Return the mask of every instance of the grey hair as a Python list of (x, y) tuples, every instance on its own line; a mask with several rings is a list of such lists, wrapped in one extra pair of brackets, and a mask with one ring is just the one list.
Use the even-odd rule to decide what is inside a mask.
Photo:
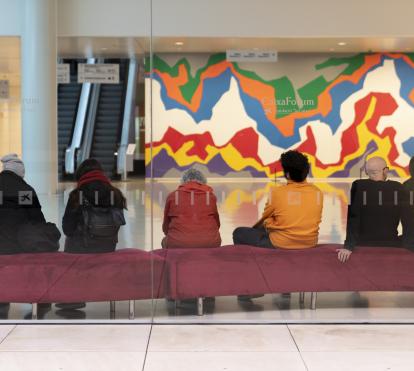
[(198, 182), (204, 184), (208, 183), (206, 178), (202, 173), (202, 172), (196, 169), (192, 168), (191, 168), (184, 172), (184, 173), (182, 176), (181, 182), (184, 183), (186, 183), (192, 181)]

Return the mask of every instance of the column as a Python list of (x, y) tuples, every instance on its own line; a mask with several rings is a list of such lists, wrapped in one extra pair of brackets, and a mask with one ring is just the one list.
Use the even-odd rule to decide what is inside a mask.
[(34, 187), (39, 194), (56, 194), (58, 173), (57, 169), (57, 84), (56, 80), (57, 58), (57, 0), (25, 0), (24, 15), (24, 28), (22, 38), (22, 138), (22, 153), (26, 168), (26, 181)]

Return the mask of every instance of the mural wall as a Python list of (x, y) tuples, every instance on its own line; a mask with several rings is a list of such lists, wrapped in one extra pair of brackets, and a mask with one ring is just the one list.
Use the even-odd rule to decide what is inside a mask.
[[(146, 89), (147, 105), (152, 90), (152, 134), (149, 129), (151, 117), (147, 116), (146, 145), (147, 176), (152, 170), (155, 177), (178, 177), (182, 170), (195, 166), (204, 170), (208, 176), (261, 177), (274, 177), (282, 174), (279, 159), (281, 153), (289, 149), (297, 149), (307, 154), (312, 164), (312, 176), (318, 178), (359, 176), (361, 167), (367, 156), (378, 155), (385, 158), (395, 176), (406, 176), (409, 159), (414, 153), (414, 54), (388, 54), (369, 53), (356, 55), (296, 54), (281, 54), (277, 63), (240, 64), (227, 62), (224, 54), (208, 55), (155, 55), (153, 59), (153, 80), (151, 89), (149, 68), (147, 63)], [(148, 105), (146, 112), (151, 112)]]

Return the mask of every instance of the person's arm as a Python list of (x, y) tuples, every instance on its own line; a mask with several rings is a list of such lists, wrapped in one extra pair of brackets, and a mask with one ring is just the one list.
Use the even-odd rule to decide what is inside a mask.
[(31, 223), (35, 224), (40, 223), (45, 223), (46, 221), (37, 195), (35, 191), (33, 189), (32, 192), (32, 205), (27, 206), (26, 208), (27, 216), (28, 214), (28, 219)]
[(175, 192), (171, 194), (167, 197), (167, 198), (164, 210), (164, 217), (163, 222), (162, 229), (165, 235), (167, 235), (168, 234), (170, 219), (169, 213), (171, 205), (171, 196), (172, 194), (175, 198)]
[(403, 247), (410, 249), (414, 249), (414, 189), (412, 190), (408, 188), (404, 187), (403, 194), (402, 206), (401, 211), (401, 220), (403, 233), (402, 236), (402, 241)]
[(220, 221), (220, 217), (218, 212), (217, 203), (217, 199), (214, 193), (211, 193), (211, 201), (213, 205), (214, 211), (214, 217), (216, 221), (218, 227), (219, 229), (221, 225)]
[[(265, 206), (262, 216), (253, 226), (253, 228), (259, 228), (264, 226), (265, 227), (264, 223), (266, 219), (270, 217), (273, 213), (274, 211), (274, 207), (272, 204), (271, 200), (270, 199), (266, 202)], [(273, 193), (272, 196), (273, 197), (274, 197)]]
[(337, 249), (338, 257), (339, 260), (344, 263), (348, 261), (357, 243), (359, 236), (360, 222), (360, 218), (361, 196), (357, 186), (358, 182), (354, 182), (351, 187), (350, 204), (348, 207), (347, 223), (346, 232), (346, 239), (344, 243), (344, 248)]
[(82, 214), (81, 207), (75, 205), (78, 205), (79, 200), (75, 200), (76, 197), (80, 197), (78, 193), (72, 193), (69, 198), (65, 211), (62, 222), (62, 227), (63, 231), (66, 236), (72, 236), (75, 232), (80, 221)]
[(351, 189), (351, 201), (348, 207), (348, 211), (346, 233), (346, 239), (344, 243), (344, 247), (348, 250), (353, 251), (359, 239), (360, 227), (361, 209), (362, 201), (362, 197), (361, 193), (358, 188), (358, 182), (353, 182)]

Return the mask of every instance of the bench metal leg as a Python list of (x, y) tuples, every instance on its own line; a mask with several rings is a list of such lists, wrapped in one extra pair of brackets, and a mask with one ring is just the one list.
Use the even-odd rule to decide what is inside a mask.
[(203, 316), (204, 314), (203, 303), (203, 299), (204, 298), (200, 297), (198, 298), (197, 299), (197, 315), (199, 316)]
[(116, 307), (116, 302), (114, 301), (110, 301), (110, 319), (115, 319)]
[(316, 310), (317, 294), (317, 292), (312, 292), (311, 295), (311, 308), (312, 310)]
[(36, 303), (32, 303), (32, 320), (37, 320), (38, 318), (38, 304)]
[(304, 305), (305, 299), (305, 292), (300, 292), (299, 295), (299, 303), (302, 307)]
[(129, 303), (129, 319), (132, 320), (135, 318), (135, 300), (130, 300)]

